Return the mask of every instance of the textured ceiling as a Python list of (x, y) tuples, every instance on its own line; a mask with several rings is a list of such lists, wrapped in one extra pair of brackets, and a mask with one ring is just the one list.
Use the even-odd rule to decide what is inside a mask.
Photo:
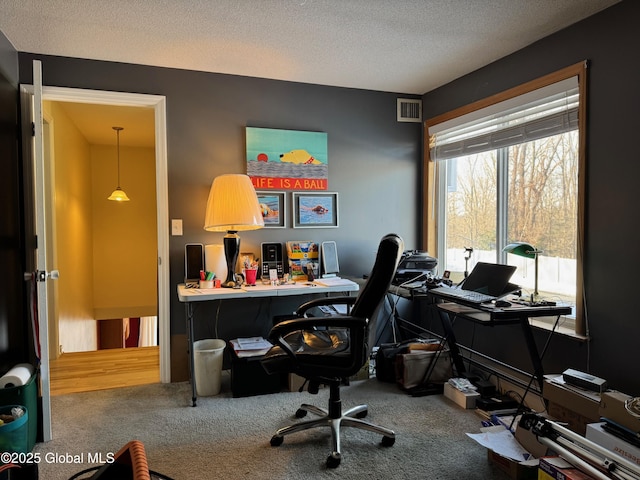
[(494, 61), (613, 4), (619, 0), (110, 0), (0, 0), (0, 29), (18, 51), (150, 65), (344, 87), (410, 94), (422, 94)]

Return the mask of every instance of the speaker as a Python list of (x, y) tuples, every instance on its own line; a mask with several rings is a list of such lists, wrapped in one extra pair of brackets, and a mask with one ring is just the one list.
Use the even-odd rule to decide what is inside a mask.
[(326, 241), (321, 243), (321, 257), (323, 277), (329, 277), (336, 276), (339, 272), (339, 266), (338, 259), (336, 241)]
[(190, 243), (185, 245), (185, 286), (188, 288), (194, 288), (198, 286), (200, 278), (200, 273), (204, 268), (204, 249), (203, 244)]

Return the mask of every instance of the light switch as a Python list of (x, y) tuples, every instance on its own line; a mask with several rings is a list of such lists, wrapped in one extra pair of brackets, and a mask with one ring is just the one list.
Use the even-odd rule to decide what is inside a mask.
[(171, 235), (174, 236), (182, 236), (183, 234), (183, 223), (182, 219), (172, 219), (172, 224)]

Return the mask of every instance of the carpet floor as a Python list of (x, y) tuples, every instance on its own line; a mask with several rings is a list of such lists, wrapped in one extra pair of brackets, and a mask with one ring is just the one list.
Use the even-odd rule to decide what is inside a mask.
[(218, 396), (198, 398), (198, 407), (191, 407), (189, 383), (158, 384), (58, 396), (52, 398), (53, 440), (37, 444), (35, 450), (41, 454), (40, 479), (66, 480), (76, 473), (91, 466), (100, 454), (104, 460), (131, 440), (140, 440), (144, 445), (150, 469), (176, 480), (232, 478), (237, 479), (304, 479), (327, 478), (356, 479), (505, 480), (508, 476), (487, 461), (487, 451), (465, 434), (479, 432), (480, 418), (472, 411), (459, 408), (441, 395), (411, 397), (392, 384), (382, 383), (374, 379), (353, 382), (341, 390), (344, 409), (363, 403), (369, 404), (368, 420), (396, 431), (396, 443), (391, 447), (382, 447), (378, 434), (349, 428), (342, 430), (342, 462), (337, 469), (329, 469), (324, 465), (330, 449), (329, 428), (309, 430), (286, 437), (282, 446), (272, 447), (269, 440), (277, 428), (296, 421), (294, 414), (301, 402), (326, 407), (329, 389), (321, 389), (317, 396), (304, 392), (289, 392), (232, 399), (225, 371), (222, 391)]

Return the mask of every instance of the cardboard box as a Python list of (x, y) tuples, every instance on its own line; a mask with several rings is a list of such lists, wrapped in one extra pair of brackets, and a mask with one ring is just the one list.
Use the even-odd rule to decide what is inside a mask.
[(459, 406), (466, 409), (471, 409), (475, 408), (476, 400), (478, 398), (480, 398), (480, 394), (476, 392), (470, 393), (466, 393), (459, 390), (450, 384), (445, 382), (444, 387), (444, 396), (451, 400)]
[(488, 450), (488, 460), (499, 469), (508, 474), (511, 479), (516, 480), (534, 480), (537, 478), (538, 466), (516, 461), (502, 456), (492, 450)]
[(563, 459), (557, 456), (545, 457), (540, 458), (538, 476), (538, 480), (593, 480), (593, 477), (581, 471)]
[(633, 398), (633, 397), (617, 391), (610, 390), (602, 393), (599, 409), (599, 415), (623, 426), (635, 432), (640, 432), (640, 418), (635, 417), (628, 412), (625, 407), (625, 401)]
[(606, 431), (602, 428), (603, 422), (596, 423), (587, 424), (586, 433), (586, 438), (591, 441), (603, 447), (620, 456), (630, 462), (635, 464), (640, 465), (640, 448), (637, 447)]
[(297, 392), (303, 385), (305, 381), (305, 378), (293, 373), (289, 373), (288, 376), (288, 384), (287, 386), (289, 391), (293, 392)]
[(538, 442), (534, 434), (528, 430), (521, 428), (516, 429), (515, 437), (522, 447), (526, 449), (535, 459), (524, 462), (518, 462), (509, 458), (504, 457), (490, 449), (488, 451), (488, 460), (498, 468), (508, 474), (511, 479), (516, 480), (529, 480), (536, 479), (538, 475), (538, 465), (537, 454), (546, 454), (547, 448)]
[(550, 475), (540, 470), (538, 470), (538, 473), (537, 480), (553, 480), (553, 477)]
[(554, 378), (561, 377), (561, 375), (545, 375), (543, 393), (543, 397), (547, 402), (547, 411), (550, 416), (559, 421), (567, 424), (567, 428), (579, 434), (584, 435), (586, 431), (586, 424), (593, 423), (599, 421), (600, 417), (599, 411), (600, 403), (600, 396), (594, 392), (586, 393), (567, 385), (563, 385), (551, 380)]
[(353, 381), (362, 380), (368, 380), (370, 377), (369, 360), (367, 360), (363, 366), (362, 366), (358, 372), (350, 377), (349, 376), (349, 380)]

